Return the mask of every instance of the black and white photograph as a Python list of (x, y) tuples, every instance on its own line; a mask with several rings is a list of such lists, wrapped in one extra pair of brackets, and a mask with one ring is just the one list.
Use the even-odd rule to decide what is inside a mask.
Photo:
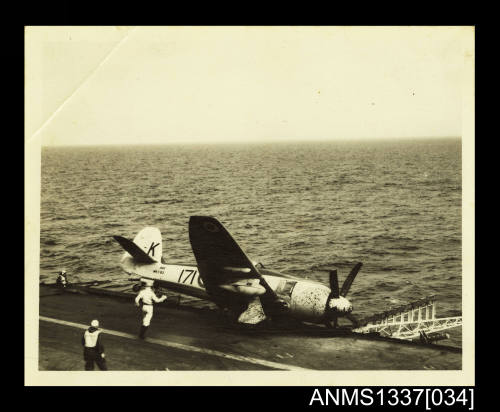
[(25, 381), (27, 385), (356, 385), (474, 385), (474, 26), (25, 26)]

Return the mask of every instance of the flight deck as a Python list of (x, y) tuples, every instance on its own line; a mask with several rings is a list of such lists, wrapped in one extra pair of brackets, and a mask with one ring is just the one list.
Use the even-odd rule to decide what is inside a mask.
[(182, 370), (186, 371), (235, 370), (460, 370), (462, 366), (462, 350), (458, 348), (435, 344), (425, 344), (397, 339), (356, 333), (341, 328), (332, 330), (316, 325), (257, 328), (230, 324), (213, 303), (180, 294), (168, 293), (168, 300), (164, 303), (156, 305), (154, 318), (145, 342), (137, 338), (141, 322), (140, 311), (134, 306), (132, 284), (104, 281), (70, 285), (65, 291), (50, 284), (40, 284), (39, 361), (39, 370), (83, 370), (81, 335), (92, 319), (99, 319), (109, 370)]

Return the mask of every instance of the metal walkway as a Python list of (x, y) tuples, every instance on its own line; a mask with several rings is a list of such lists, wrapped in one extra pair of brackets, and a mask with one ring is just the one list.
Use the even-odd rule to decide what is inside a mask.
[(441, 318), (436, 318), (436, 301), (434, 296), (431, 296), (377, 315), (372, 316), (364, 320), (361, 327), (353, 329), (354, 332), (363, 333), (377, 333), (382, 336), (410, 340), (432, 334), (462, 325), (462, 316)]

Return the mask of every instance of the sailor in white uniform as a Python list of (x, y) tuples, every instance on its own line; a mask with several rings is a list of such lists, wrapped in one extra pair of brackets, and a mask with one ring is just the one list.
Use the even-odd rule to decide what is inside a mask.
[(146, 331), (150, 324), (153, 314), (153, 304), (162, 302), (166, 300), (168, 296), (164, 295), (158, 298), (155, 293), (152, 289), (153, 284), (153, 280), (145, 280), (145, 286), (138, 294), (135, 299), (135, 303), (137, 307), (142, 307), (142, 311), (143, 317), (142, 324), (139, 335), (140, 339), (144, 339)]
[(62, 288), (66, 288), (66, 287), (68, 283), (67, 279), (67, 275), (66, 270), (61, 270), (63, 271), (60, 271), (58, 276), (56, 282), (57, 285)]
[(100, 335), (101, 332), (99, 328), (99, 324), (98, 320), (93, 320), (90, 327), (85, 331), (82, 337), (82, 344), (84, 348), (84, 352), (85, 370), (89, 371), (94, 370), (94, 363), (96, 363), (100, 370), (107, 370), (107, 367), (105, 359), (104, 348)]

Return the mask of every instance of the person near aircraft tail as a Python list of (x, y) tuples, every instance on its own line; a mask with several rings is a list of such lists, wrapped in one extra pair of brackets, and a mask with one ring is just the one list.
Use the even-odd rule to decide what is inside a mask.
[(60, 271), (58, 276), (56, 282), (57, 285), (62, 288), (66, 288), (68, 283), (67, 278), (67, 274), (65, 270), (61, 270), (63, 271)]
[(82, 337), (82, 344), (84, 347), (84, 353), (83, 355), (85, 363), (85, 370), (89, 371), (94, 370), (94, 363), (96, 363), (100, 370), (107, 370), (106, 360), (105, 359), (104, 348), (100, 334), (99, 324), (98, 320), (92, 320), (90, 327), (85, 331)]
[(139, 292), (135, 299), (135, 303), (137, 307), (141, 307), (143, 316), (142, 323), (139, 335), (141, 339), (145, 339), (145, 334), (150, 324), (153, 314), (153, 304), (162, 302), (166, 300), (168, 296), (162, 295), (159, 299), (152, 288), (154, 282), (151, 280), (147, 280), (145, 283), (145, 287)]

